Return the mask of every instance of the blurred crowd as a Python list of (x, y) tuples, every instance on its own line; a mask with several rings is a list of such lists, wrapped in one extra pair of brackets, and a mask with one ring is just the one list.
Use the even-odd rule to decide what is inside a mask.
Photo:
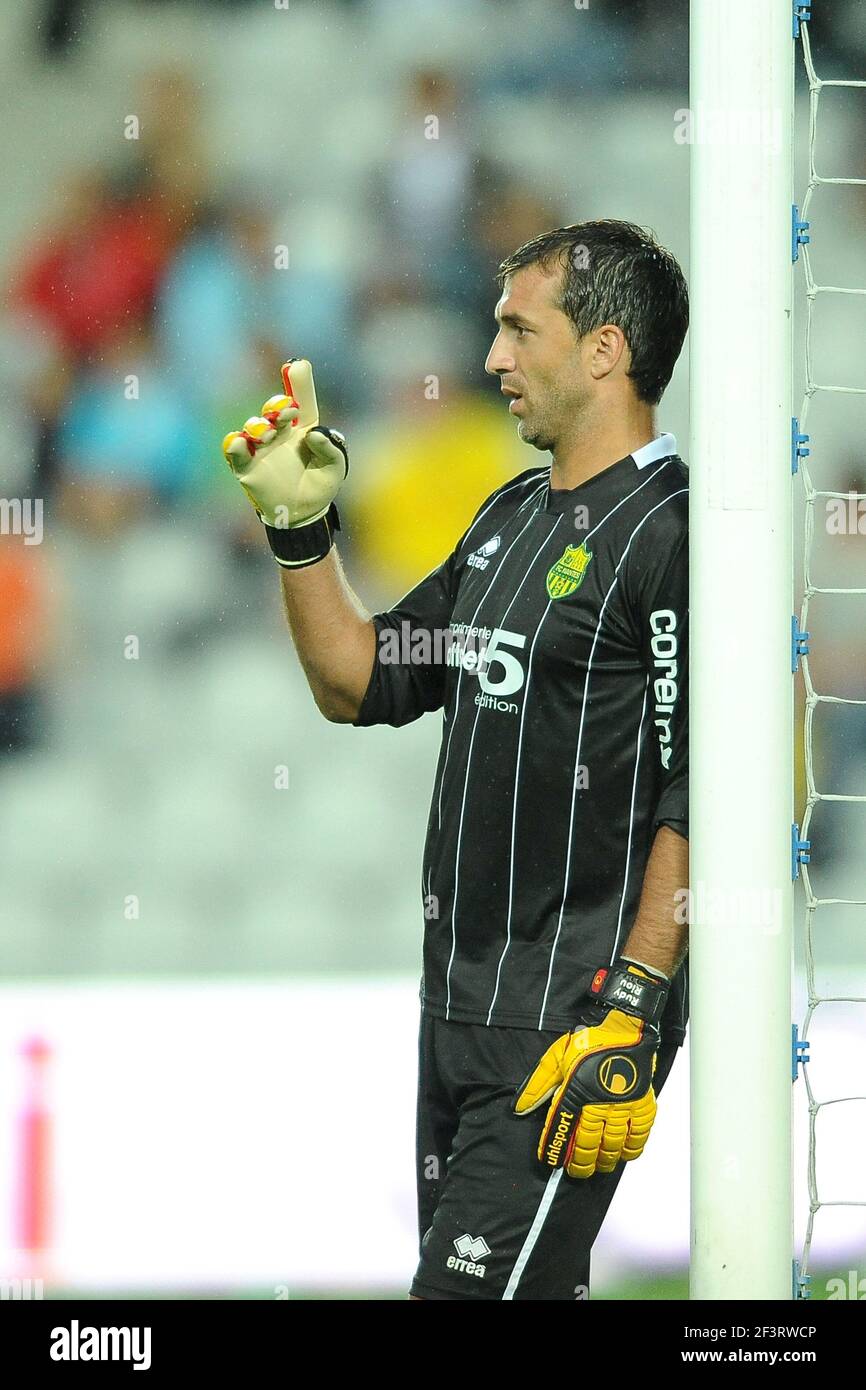
[[(435, 67), (414, 72), (407, 87), (405, 128), (369, 179), (370, 214), (379, 224), (385, 249), (364, 277), (328, 242), (329, 228), (306, 229), (287, 242), (287, 228), (300, 222), (288, 186), (251, 179), (222, 188), (207, 160), (196, 83), (180, 66), (151, 71), (136, 103), (142, 134), (123, 142), (123, 159), (71, 170), (50, 201), (39, 229), (15, 259), (8, 289), (5, 335), (12, 348), (15, 380), (33, 444), (26, 493), (40, 498), (52, 517), (89, 541), (114, 545), (145, 514), (207, 510), (217, 539), (244, 566), (252, 549), (264, 556), (260, 529), (221, 464), (219, 442), (279, 386), (279, 364), (300, 354), (314, 361), (323, 412), (352, 436), (352, 420), (364, 418), (370, 463), (347, 505), (344, 548), (353, 548), (353, 515), (378, 518), (361, 558), (382, 573), (383, 584), (405, 586), (443, 557), (484, 494), (510, 475), (517, 458), (509, 423), (484, 377), (483, 362), (492, 333), (495, 267), (509, 249), (564, 218), (564, 206), (480, 157), (451, 118), (461, 98), (452, 77)], [(7, 635), (38, 632), (31, 610), (40, 603), (38, 551), (7, 542), (0, 554)], [(23, 684), (27, 655), (7, 660), (7, 698), (0, 727), (7, 748), (25, 746), (33, 731)], [(388, 518), (403, 510), (426, 520), (396, 534)], [(438, 484), (434, 521), (423, 505)]]

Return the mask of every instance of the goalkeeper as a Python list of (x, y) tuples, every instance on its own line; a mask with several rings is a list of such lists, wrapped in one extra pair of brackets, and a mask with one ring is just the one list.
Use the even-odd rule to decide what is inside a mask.
[[(485, 365), (498, 378), (521, 439), (545, 457), (489, 496), (449, 556), (390, 611), (369, 615), (345, 579), (335, 543), (340, 523), (335, 499), (349, 467), (342, 434), (320, 423), (309, 362), (286, 363), (282, 391), (224, 442), (225, 455), (261, 519), (280, 570), (287, 622), (317, 705), (331, 721), (399, 726), (440, 708), (445, 718), (423, 859), (424, 937), (416, 1139), (420, 1257), (410, 1296), (417, 1299), (572, 1299), (588, 1296), (591, 1248), (626, 1164), (643, 1154), (662, 1088), (685, 1034), (687, 1017), (687, 931), (677, 907), (688, 884), (687, 566), (688, 475), (672, 436), (656, 430), (655, 409), (670, 379), (688, 327), (688, 293), (679, 265), (649, 234), (627, 222), (599, 221), (558, 229), (528, 242), (500, 265), (496, 335)], [(427, 634), (428, 661), (395, 659), (394, 651), (419, 656), (416, 634)]]

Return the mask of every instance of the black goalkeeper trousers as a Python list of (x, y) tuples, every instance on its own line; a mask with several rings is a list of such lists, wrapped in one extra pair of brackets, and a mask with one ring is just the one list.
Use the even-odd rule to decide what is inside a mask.
[[(627, 1163), (618, 1163), (614, 1171), (579, 1180), (543, 1166), (536, 1156), (546, 1105), (524, 1117), (513, 1114), (515, 1093), (562, 1030), (542, 1031), (450, 1022), (421, 1012), (416, 1147), (420, 1259), (410, 1293), (426, 1299), (573, 1300), (589, 1297), (591, 1249)], [(653, 1085), (660, 1094), (680, 1045), (662, 1034)], [(634, 1162), (652, 1162), (652, 1133), (645, 1153)]]

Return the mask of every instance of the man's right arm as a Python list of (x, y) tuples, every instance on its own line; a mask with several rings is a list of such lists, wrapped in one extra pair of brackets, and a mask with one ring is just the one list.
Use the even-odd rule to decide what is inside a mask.
[(348, 471), (348, 451), (342, 434), (320, 423), (311, 365), (306, 359), (292, 359), (281, 367), (284, 393), (266, 400), (260, 416), (248, 418), (242, 430), (231, 431), (223, 441), (223, 455), (264, 523), (269, 545), (281, 568), (282, 593), (289, 628), (318, 708), (331, 722), (402, 725), (442, 705), (445, 675), (442, 659), (382, 661), (377, 646), (381, 628), (386, 638), (408, 628), (428, 634), (449, 624), (453, 604), (456, 551), (389, 612), (370, 616), (348, 584), (333, 541), (340, 524), (334, 499)]
[(350, 723), (358, 713), (372, 673), (376, 642), (374, 622), (347, 583), (333, 543), (339, 520), (333, 501), (348, 471), (348, 452), (343, 435), (321, 424), (311, 364), (299, 357), (282, 364), (283, 393), (267, 399), (260, 414), (247, 420), (242, 430), (231, 431), (223, 441), (223, 454), (264, 524), (268, 541), (281, 569), (284, 606), (294, 643), (319, 710), (330, 720)]
[(372, 618), (348, 583), (337, 550), (334, 546), (320, 562), (297, 569), (281, 568), (283, 603), (293, 641), (316, 703), (323, 715), (332, 722), (351, 723), (357, 717), (372, 674), (376, 651), (376, 631)]

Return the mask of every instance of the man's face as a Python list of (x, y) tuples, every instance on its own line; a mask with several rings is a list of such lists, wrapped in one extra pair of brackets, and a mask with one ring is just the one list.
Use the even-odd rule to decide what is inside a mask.
[(501, 388), (509, 400), (509, 412), (518, 419), (518, 435), (525, 442), (541, 450), (552, 450), (587, 402), (591, 379), (567, 315), (557, 305), (562, 270), (547, 272), (537, 265), (528, 265), (508, 277), (494, 314), (500, 327), (485, 363), (486, 372), (500, 376)]

